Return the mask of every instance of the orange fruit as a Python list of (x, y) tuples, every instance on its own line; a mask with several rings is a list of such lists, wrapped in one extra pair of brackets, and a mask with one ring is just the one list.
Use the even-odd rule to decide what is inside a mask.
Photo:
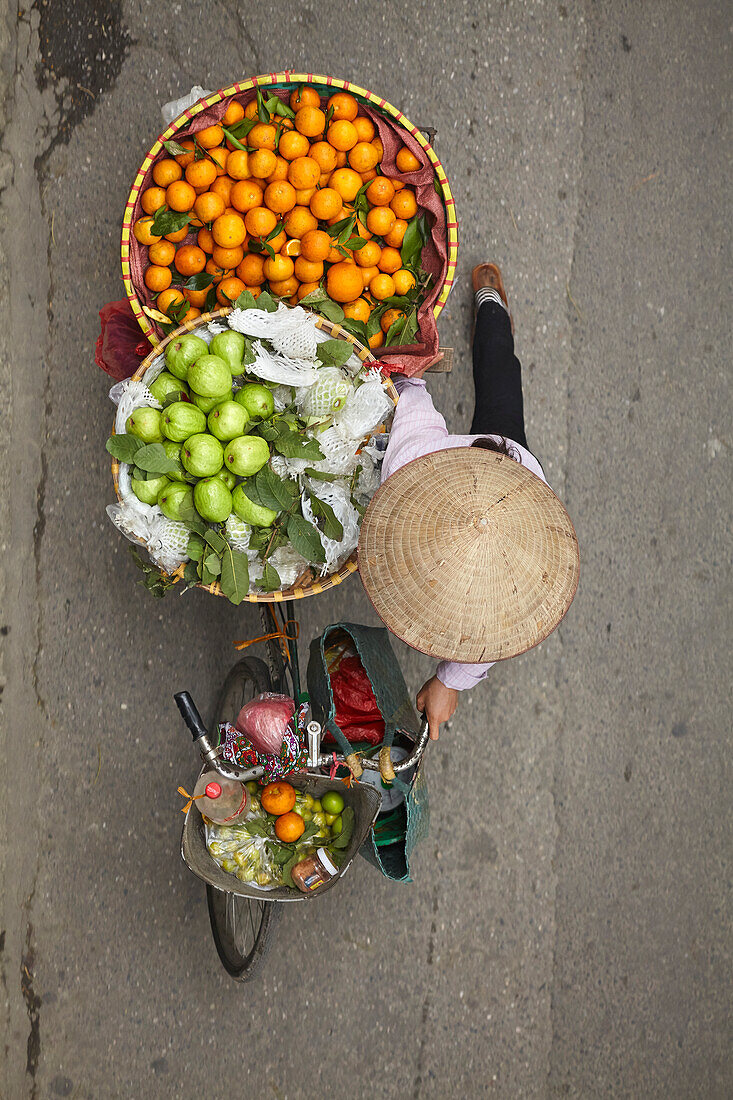
[(207, 261), (207, 257), (204, 251), (196, 245), (182, 245), (176, 252), (174, 263), (177, 271), (184, 275), (189, 276), (203, 271)]
[(400, 253), (397, 249), (388, 246), (381, 250), (381, 255), (377, 265), (381, 271), (391, 275), (403, 266)]
[(283, 214), (289, 212), (296, 204), (296, 194), (295, 189), (291, 183), (286, 180), (282, 179), (269, 184), (264, 193), (264, 200), (267, 207), (273, 212), (277, 214)]
[(214, 221), (212, 228), (212, 235), (216, 244), (227, 248), (233, 248), (243, 244), (247, 233), (244, 220), (238, 213), (225, 213)]
[(290, 257), (277, 254), (274, 258), (266, 257), (263, 269), (265, 277), (269, 282), (281, 282), (290, 279), (294, 271), (294, 261)]
[(199, 220), (203, 223), (211, 223), (223, 214), (226, 208), (225, 201), (220, 195), (210, 191), (208, 191), (198, 196), (194, 204), (194, 212)]
[(144, 276), (145, 285), (152, 291), (156, 293), (166, 290), (171, 284), (172, 278), (172, 274), (169, 268), (155, 265), (150, 265), (146, 270)]
[(277, 144), (276, 130), (275, 126), (268, 123), (259, 122), (252, 128), (247, 136), (246, 144), (251, 147), (257, 149), (265, 149), (275, 151)]
[(264, 148), (259, 148), (253, 153), (249, 154), (249, 158), (248, 162), (251, 175), (260, 179), (266, 179), (274, 171), (277, 161), (276, 155), (272, 150)]
[(210, 288), (208, 287), (198, 291), (186, 288), (183, 291), (184, 296), (191, 305), (199, 309), (205, 306), (207, 296)]
[(382, 316), (380, 323), (382, 331), (386, 334), (393, 323), (400, 318), (405, 316), (404, 310), (394, 309), (388, 309)]
[(371, 206), (388, 206), (394, 196), (394, 188), (390, 180), (384, 176), (377, 176), (370, 184), (366, 191), (366, 197)]
[(373, 143), (378, 152), (380, 163), (383, 156), (384, 150), (382, 140), (378, 137), (373, 138)]
[(325, 220), (339, 216), (341, 212), (343, 204), (341, 195), (334, 188), (328, 187), (317, 191), (312, 197), (309, 206), (311, 212), (316, 219), (321, 220)]
[(295, 130), (283, 132), (279, 144), (279, 152), (280, 156), (288, 161), (292, 161), (299, 157), (307, 156), (309, 154), (310, 144), (306, 136)]
[(275, 229), (278, 220), (276, 214), (271, 210), (264, 207), (257, 207), (248, 211), (245, 216), (244, 223), (247, 232), (252, 236), (265, 237)]
[(321, 170), (316, 160), (308, 156), (299, 156), (290, 163), (287, 179), (296, 189), (305, 189), (315, 187), (320, 178)]
[(275, 168), (266, 181), (268, 184), (282, 180), (286, 180), (288, 174), (289, 162), (280, 156), (276, 156), (276, 163)]
[(332, 245), (326, 258), (327, 263), (338, 263), (346, 258), (343, 253), (336, 246)]
[(372, 296), (379, 301), (381, 301), (395, 294), (395, 285), (393, 280), (389, 274), (381, 273), (371, 280), (369, 284), (369, 291)]
[(185, 171), (185, 179), (192, 187), (208, 189), (216, 178), (217, 174), (216, 165), (206, 158), (203, 158), (188, 165)]
[(222, 127), (218, 124), (214, 124), (196, 132), (195, 137), (197, 142), (200, 147), (208, 150), (221, 144), (224, 139), (224, 135)]
[(184, 170), (195, 158), (195, 146), (192, 140), (188, 139), (178, 143), (186, 152), (175, 155), (175, 159), (179, 166)]
[(232, 248), (228, 248), (215, 245), (212, 252), (211, 257), (215, 264), (224, 269), (229, 270), (235, 269), (243, 260), (244, 250), (241, 246)]
[(201, 309), (195, 307), (190, 303), (185, 315), (185, 320), (189, 321), (197, 317), (201, 316)]
[(231, 205), (237, 210), (245, 214), (252, 209), (261, 206), (263, 198), (263, 192), (252, 180), (239, 180), (231, 187), (230, 199)]
[(189, 226), (187, 225), (181, 229), (165, 235), (165, 240), (172, 242), (177, 243), (183, 240), (188, 236), (189, 230)]
[(258, 286), (265, 282), (264, 267), (265, 255), (254, 253), (245, 254), (236, 270), (237, 276), (245, 282), (248, 287), (254, 286)]
[(354, 251), (354, 259), (358, 266), (365, 267), (378, 266), (382, 251), (378, 244), (372, 240), (368, 240), (366, 244), (360, 249)]
[(358, 173), (351, 168), (343, 167), (335, 170), (332, 174), (329, 182), (329, 186), (340, 194), (343, 200), (350, 203), (355, 197), (362, 185), (362, 180)]
[(280, 251), (282, 255), (294, 258), (301, 254), (301, 241), (298, 239), (286, 239), (286, 240)]
[(219, 195), (224, 200), (225, 206), (231, 205), (231, 191), (235, 185), (235, 181), (227, 175), (217, 177), (210, 189), (211, 193)]
[(358, 111), (358, 104), (355, 98), (351, 95), (345, 92), (336, 92), (328, 99), (328, 107), (333, 109), (332, 114), (333, 120), (343, 120), (352, 121), (356, 118)]
[(375, 134), (375, 127), (371, 120), (366, 116), (359, 116), (352, 120), (357, 132), (359, 142), (371, 142)]
[(308, 282), (304, 282), (300, 284), (297, 293), (297, 298), (299, 302), (308, 294), (315, 290), (321, 289), (319, 283), (315, 282), (310, 283)]
[(297, 189), (295, 193), (297, 205), (303, 206), (307, 206), (315, 193), (316, 189), (314, 186), (313, 188), (301, 189)]
[(301, 253), (306, 260), (313, 261), (322, 261), (326, 260), (330, 251), (332, 239), (324, 230), (314, 229), (306, 233), (301, 240)]
[(302, 85), (291, 93), (289, 103), (292, 110), (296, 112), (303, 107), (320, 107), (320, 96), (316, 89), (310, 86)]
[(393, 279), (395, 286), (395, 290), (396, 294), (401, 295), (407, 294), (416, 284), (416, 279), (413, 273), (405, 268), (401, 268), (393, 273)]
[(216, 293), (217, 300), (222, 306), (227, 306), (234, 302), (246, 288), (245, 283), (239, 278), (235, 276), (230, 276), (222, 279), (217, 288)]
[(258, 114), (258, 104), (256, 98), (251, 101), (245, 106), (245, 118), (250, 119), (256, 117)]
[(404, 181), (398, 178), (391, 178), (391, 181), (395, 190), (395, 193), (404, 188), (406, 185)]
[(302, 817), (297, 813), (293, 811), (280, 815), (275, 823), (275, 832), (278, 839), (286, 843), (291, 843), (297, 840), (303, 834), (305, 827), (305, 823)]
[(259, 296), (262, 291), (262, 286), (257, 286), (250, 285), (245, 288), (252, 294), (255, 299)]
[(361, 296), (363, 286), (360, 269), (354, 264), (342, 261), (329, 268), (326, 279), (328, 295), (338, 302), (352, 302)]
[(319, 141), (310, 146), (309, 156), (317, 162), (322, 173), (332, 172), (336, 166), (336, 151), (327, 141)]
[(376, 235), (384, 238), (394, 225), (396, 220), (395, 212), (388, 206), (376, 206), (370, 210), (367, 216), (367, 228)]
[(151, 264), (162, 266), (167, 266), (173, 262), (176, 250), (174, 244), (165, 240), (161, 240), (157, 243), (148, 247), (148, 257)]
[(346, 166), (348, 162), (348, 156), (347, 151), (343, 150), (339, 150), (336, 154), (336, 166), (337, 168)]
[(159, 187), (166, 188), (169, 184), (182, 178), (183, 170), (181, 166), (172, 158), (163, 158), (154, 165), (152, 175), (154, 183)]
[(375, 168), (370, 170), (360, 173), (361, 177), (363, 183), (369, 182), (375, 178), (378, 174)]
[(315, 106), (303, 106), (296, 112), (295, 123), (296, 130), (307, 137), (316, 137), (322, 135), (325, 128), (326, 119), (325, 114), (322, 110)]
[(409, 173), (419, 170), (422, 166), (420, 161), (411, 150), (404, 146), (398, 151), (396, 158), (396, 166), (399, 171), (403, 173)]
[(162, 312), (167, 314), (171, 307), (179, 305), (185, 301), (184, 297), (180, 290), (173, 287), (162, 292), (158, 297), (156, 301), (156, 308)]
[(244, 118), (244, 107), (237, 101), (233, 99), (229, 102), (221, 123), (229, 128)]
[(332, 145), (337, 151), (347, 151), (353, 149), (358, 142), (358, 135), (353, 123), (345, 119), (332, 122), (328, 129), (327, 136), (328, 143)]
[(385, 243), (391, 247), (396, 248), (400, 248), (402, 244), (407, 227), (407, 221), (398, 218), (394, 223), (392, 228), (384, 237)]
[(369, 348), (373, 350), (383, 345), (384, 341), (384, 333), (380, 330), (369, 338)]
[(146, 214), (154, 214), (161, 206), (165, 205), (166, 199), (166, 190), (161, 187), (149, 187), (141, 194), (141, 207)]
[(360, 173), (366, 173), (374, 170), (378, 161), (377, 151), (371, 143), (367, 142), (359, 142), (349, 151), (348, 161), (351, 168)]
[(288, 298), (297, 293), (299, 284), (296, 277), (292, 276), (284, 280), (269, 281), (269, 287), (274, 296)]
[(379, 268), (376, 265), (368, 267), (360, 268), (364, 286), (367, 287), (373, 278), (380, 274)]
[(318, 282), (323, 274), (324, 266), (322, 261), (313, 261), (308, 259), (303, 256), (298, 256), (295, 261), (294, 273), (296, 277), (301, 283)]
[[(285, 231), (289, 237), (300, 239), (309, 231), (317, 228), (317, 219), (308, 207), (296, 206), (286, 215), (283, 225)], [(312, 197), (311, 202), (316, 199), (318, 193)]]
[(344, 304), (343, 309), (345, 317), (365, 322), (369, 319), (371, 308), (368, 302), (363, 298), (358, 298), (355, 302)]
[(179, 212), (186, 212), (192, 209), (197, 196), (193, 186), (181, 179), (170, 184), (166, 190), (166, 202), (170, 209)]
[(414, 217), (417, 212), (417, 204), (415, 193), (409, 188), (404, 188), (395, 194), (390, 202), (390, 206), (397, 217), (404, 220), (408, 220)]
[(227, 173), (231, 178), (237, 180), (250, 178), (249, 162), (249, 154), (245, 151), (236, 149), (230, 153), (227, 162)]
[(231, 275), (231, 272), (227, 269), (222, 268), (214, 262), (213, 258), (208, 260), (205, 269), (205, 271), (214, 277), (214, 282), (217, 283), (223, 278)]
[(158, 243), (162, 237), (152, 234), (151, 227), (153, 223), (153, 219), (150, 215), (139, 218), (134, 224), (133, 229), (133, 234), (139, 243), (148, 246)]
[(210, 230), (204, 227), (200, 229), (197, 235), (197, 244), (205, 253), (212, 254), (216, 246)]
[(209, 157), (215, 162), (217, 177), (225, 174), (227, 167), (229, 154), (229, 150), (222, 146), (220, 146), (209, 150)]

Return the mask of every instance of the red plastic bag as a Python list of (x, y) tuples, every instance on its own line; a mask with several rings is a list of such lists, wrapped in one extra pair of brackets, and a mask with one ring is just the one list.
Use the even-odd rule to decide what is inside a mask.
[[(334, 720), (349, 742), (365, 741), (372, 745), (380, 744), (384, 738), (385, 724), (378, 707), (370, 681), (358, 655), (354, 652), (347, 651), (338, 660), (330, 673), (330, 679), (335, 708)], [(329, 733), (325, 739), (334, 740)]]
[(268, 692), (260, 695), (245, 705), (240, 711), (235, 724), (237, 730), (245, 735), (259, 752), (279, 755), (285, 732), (295, 713), (295, 704), (292, 698), (284, 695)]

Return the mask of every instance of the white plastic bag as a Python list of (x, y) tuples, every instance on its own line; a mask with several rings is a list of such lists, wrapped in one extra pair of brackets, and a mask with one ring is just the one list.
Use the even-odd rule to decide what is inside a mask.
[(210, 96), (212, 93), (195, 84), (191, 89), (189, 93), (176, 100), (165, 103), (161, 108), (161, 112), (165, 125), (169, 126), (171, 122), (189, 108), (205, 97)]

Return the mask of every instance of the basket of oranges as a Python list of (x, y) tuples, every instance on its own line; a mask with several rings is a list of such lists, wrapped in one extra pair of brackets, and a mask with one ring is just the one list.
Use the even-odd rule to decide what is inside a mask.
[(401, 112), (370, 92), (331, 77), (286, 72), (244, 81), (204, 97), (178, 117), (152, 146), (133, 184), (123, 220), (122, 261), (126, 292), (141, 328), (155, 344), (174, 327), (218, 306), (230, 306), (246, 291), (257, 297), (264, 290), (290, 304), (303, 303), (340, 325), (368, 346), (388, 370), (408, 354), (417, 360), (434, 354), (438, 346), (436, 319), (452, 287), (458, 249), (455, 209), (445, 172), (426, 138)]

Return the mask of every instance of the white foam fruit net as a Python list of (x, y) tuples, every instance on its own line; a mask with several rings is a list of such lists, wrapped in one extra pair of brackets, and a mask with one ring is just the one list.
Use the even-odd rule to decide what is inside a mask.
[[(314, 316), (300, 307), (287, 307), (281, 303), (275, 313), (257, 309), (234, 309), (225, 322), (212, 321), (197, 328), (196, 333), (209, 344), (214, 335), (230, 327), (252, 338), (256, 362), (247, 366), (247, 374), (275, 384), (273, 391), (276, 412), (281, 412), (294, 402), (300, 416), (321, 421), (308, 434), (317, 441), (324, 457), (313, 461), (273, 453), (269, 464), (278, 476), (298, 481), (303, 516), (318, 529), (325, 556), (325, 563), (309, 563), (289, 543), (279, 547), (268, 559), (279, 574), (283, 589), (290, 586), (311, 566), (325, 576), (340, 567), (358, 545), (360, 515), (351, 497), (362, 506), (367, 503), (379, 485), (384, 436), (369, 436), (390, 414), (394, 403), (384, 389), (378, 368), (363, 374), (363, 364), (354, 353), (343, 367), (323, 366), (316, 357), (318, 344), (332, 337), (316, 327)], [(190, 532), (186, 524), (168, 520), (157, 505), (141, 503), (131, 489), (131, 466), (120, 462), (118, 483), (120, 500), (107, 508), (108, 517), (129, 540), (146, 545), (152, 561), (168, 574), (188, 559), (187, 548)], [(162, 407), (147, 387), (166, 366), (161, 354), (149, 366), (142, 381), (129, 379), (112, 386), (110, 397), (116, 405), (115, 432), (124, 433), (128, 417), (141, 406)], [(255, 549), (250, 549), (251, 526), (232, 513), (225, 522), (225, 535), (232, 547), (247, 554), (251, 584), (256, 588), (263, 575), (263, 565)], [(343, 527), (343, 540), (328, 540), (320, 529), (309, 499), (310, 493), (330, 505)], [(326, 481), (309, 477), (304, 471), (309, 468), (340, 480)]]

